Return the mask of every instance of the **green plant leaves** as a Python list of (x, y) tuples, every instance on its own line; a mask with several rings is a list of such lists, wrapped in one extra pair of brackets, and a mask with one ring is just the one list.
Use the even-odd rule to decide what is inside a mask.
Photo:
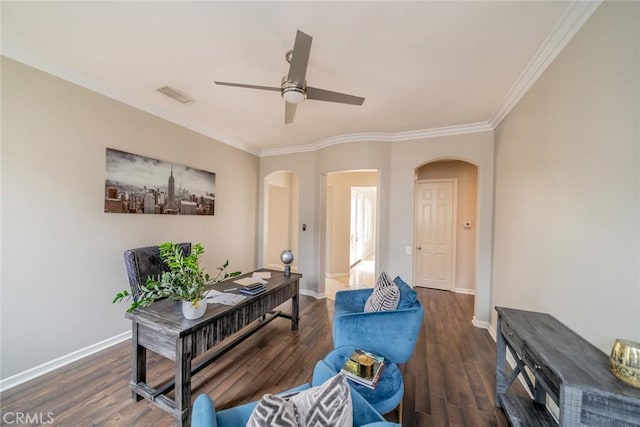
[[(223, 265), (217, 268), (218, 272), (215, 278), (211, 278), (199, 265), (199, 258), (205, 251), (201, 244), (197, 243), (192, 246), (191, 252), (188, 256), (184, 256), (181, 246), (173, 242), (166, 242), (159, 245), (160, 257), (170, 270), (162, 274), (159, 281), (149, 278), (144, 285), (140, 285), (141, 291), (136, 301), (133, 301), (127, 311), (131, 312), (137, 308), (147, 306), (160, 299), (168, 298), (181, 301), (189, 301), (196, 302), (201, 300), (207, 288), (227, 279), (242, 274), (238, 271), (230, 273), (226, 272), (230, 260), (225, 261)], [(112, 303), (130, 299), (134, 296), (125, 290), (116, 294)]]

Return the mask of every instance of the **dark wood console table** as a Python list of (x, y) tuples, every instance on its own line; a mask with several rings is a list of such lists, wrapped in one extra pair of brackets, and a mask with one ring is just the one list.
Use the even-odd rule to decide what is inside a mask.
[[(548, 395), (559, 408), (559, 424), (563, 426), (640, 426), (640, 390), (618, 380), (610, 371), (608, 365), (610, 357), (586, 341), (566, 326), (548, 314), (501, 307), (496, 307), (498, 313), (497, 334), (496, 403), (502, 407), (511, 424), (515, 426), (554, 426), (558, 424), (545, 405)], [(534, 399), (519, 398), (507, 391), (518, 375), (522, 375)], [(517, 363), (514, 369), (507, 377), (506, 364), (506, 352), (508, 348)], [(532, 372), (532, 379), (527, 372)]]
[[(248, 297), (234, 306), (215, 304), (209, 304), (204, 317), (196, 320), (185, 319), (182, 314), (180, 303), (172, 300), (157, 301), (148, 307), (139, 308), (125, 316), (132, 321), (132, 366), (130, 387), (132, 391), (132, 398), (137, 401), (145, 398), (173, 415), (178, 426), (190, 426), (191, 390), (191, 376), (199, 371), (253, 333), (277, 317), (291, 318), (291, 330), (298, 330), (299, 306), (299, 281), (302, 275), (294, 273), (284, 277), (283, 272), (263, 269), (259, 271), (271, 271), (271, 277), (268, 281), (266, 291), (258, 295)], [(148, 349), (175, 362), (175, 380), (156, 388), (148, 386), (146, 376), (146, 349)], [(232, 281), (252, 275), (249, 273), (218, 284), (215, 288), (221, 291), (232, 288), (240, 288)], [(272, 310), (289, 299), (293, 301), (290, 315)], [(210, 356), (196, 366), (191, 367), (193, 358), (215, 347)], [(171, 400), (165, 395), (175, 388), (175, 399)], [(233, 339), (225, 339), (235, 334)]]

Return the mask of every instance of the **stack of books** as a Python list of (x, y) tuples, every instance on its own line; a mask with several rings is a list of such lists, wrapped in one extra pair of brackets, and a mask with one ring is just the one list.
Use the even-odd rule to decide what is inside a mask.
[(352, 381), (374, 390), (379, 381), (385, 364), (383, 357), (360, 349), (356, 349), (345, 363), (341, 371)]
[(250, 296), (256, 295), (265, 291), (266, 291), (266, 287), (265, 284), (261, 283), (254, 283), (256, 284), (248, 285), (244, 286), (239, 289), (239, 292), (246, 295), (252, 295)]

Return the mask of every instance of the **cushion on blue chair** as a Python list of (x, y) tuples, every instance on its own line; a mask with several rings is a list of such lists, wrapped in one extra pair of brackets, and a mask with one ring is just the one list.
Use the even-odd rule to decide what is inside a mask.
[[(398, 406), (402, 400), (404, 388), (402, 374), (397, 364), (386, 361), (380, 379), (374, 390), (349, 380), (350, 387), (366, 400), (376, 411), (382, 414), (388, 413)], [(340, 372), (345, 363), (356, 348), (355, 346), (343, 346), (335, 349), (325, 356), (324, 361), (331, 367), (334, 372)], [(368, 351), (365, 347), (363, 350)]]
[(393, 281), (398, 287), (400, 291), (400, 300), (397, 309), (405, 309), (415, 307), (417, 299), (417, 294), (415, 290), (405, 282), (404, 282), (400, 276), (397, 276)]

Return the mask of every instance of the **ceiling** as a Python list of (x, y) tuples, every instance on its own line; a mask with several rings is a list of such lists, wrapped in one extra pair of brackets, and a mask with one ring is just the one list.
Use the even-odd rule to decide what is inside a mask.
[[(462, 132), (495, 126), (600, 3), (555, 1), (387, 2), (52, 2), (2, 1), (2, 54), (38, 68), (221, 141), (259, 155), (309, 149), (328, 142), (349, 139), (399, 138), (433, 132)], [(299, 103), (293, 124), (284, 125), (284, 103), (279, 93), (214, 85), (215, 80), (279, 87), (281, 78), (289, 71), (284, 53), (292, 48), (297, 28), (313, 37), (307, 73), (307, 85), (367, 98), (362, 107), (310, 100)], [(183, 105), (155, 90), (168, 84), (196, 99), (194, 103)]]

